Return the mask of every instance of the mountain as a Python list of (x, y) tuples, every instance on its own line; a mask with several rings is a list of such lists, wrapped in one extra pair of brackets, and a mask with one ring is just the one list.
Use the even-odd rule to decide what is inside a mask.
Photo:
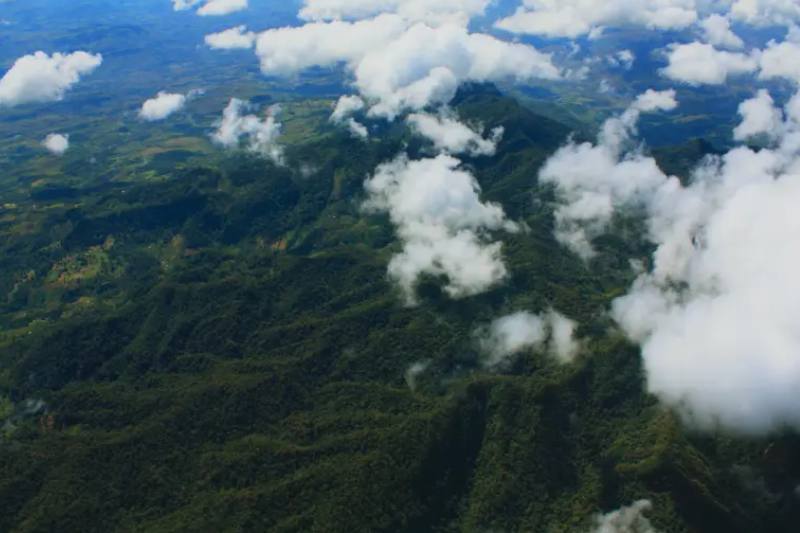
[[(649, 244), (621, 237), (636, 230), (635, 222), (620, 220), (590, 266), (554, 241), (552, 187), (536, 183), (539, 167), (569, 136), (570, 128), (534, 113), (489, 85), (463, 87), (452, 104), (462, 120), (505, 129), (496, 154), (463, 162), (480, 183), (483, 199), (499, 203), (525, 230), (504, 236), (503, 254), (511, 272), (506, 282), (479, 296), (457, 301), (443, 295), (443, 280), (429, 276), (421, 282), (419, 306), (408, 307), (385, 271), (399, 244), (388, 216), (363, 211), (365, 178), (403, 149), (414, 159), (432, 154), (430, 147), (395, 124), (368, 142), (357, 143), (321, 118), (330, 102), (311, 105), (298, 138), (287, 154), (298, 166), (278, 166), (246, 153), (203, 158), (187, 146), (161, 150), (136, 172), (159, 177), (151, 180), (63, 180), (32, 187), (0, 209), (0, 322), (0, 531), (585, 531), (597, 510), (614, 511), (644, 497), (655, 504), (647, 516), (659, 531), (794, 532), (800, 511), (793, 481), (800, 473), (800, 444), (792, 433), (764, 440), (694, 433), (646, 391), (639, 350), (614, 328), (605, 310), (633, 281), (627, 258), (647, 255)], [(543, 350), (525, 350), (500, 373), (484, 367), (474, 331), (502, 313), (522, 308), (545, 312), (551, 305), (577, 319), (586, 345), (577, 360), (562, 366)], [(714, 147), (698, 141), (655, 152), (664, 169), (681, 176)]]

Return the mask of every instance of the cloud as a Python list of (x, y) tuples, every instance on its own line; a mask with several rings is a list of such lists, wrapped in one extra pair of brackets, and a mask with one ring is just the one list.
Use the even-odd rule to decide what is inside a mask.
[(426, 361), (414, 362), (405, 372), (405, 380), (411, 391), (416, 391), (419, 377), (431, 366), (431, 361)]
[(169, 93), (162, 91), (153, 98), (146, 100), (141, 107), (139, 114), (140, 118), (147, 121), (157, 121), (165, 119), (174, 113), (182, 109), (185, 105), (187, 98), (185, 95), (176, 93)]
[(796, 23), (800, 22), (800, 5), (794, 0), (734, 0), (730, 9), (730, 14), (733, 19), (749, 24), (759, 26), (776, 25), (780, 25), (791, 26)]
[(435, 26), (419, 23), (409, 25), (408, 19), (392, 14), (383, 14), (374, 18), (352, 22), (315, 22), (299, 27), (268, 30), (258, 37), (256, 49), (264, 73), (274, 75), (292, 75), (313, 66), (330, 67), (344, 63), (354, 77), (354, 85), (365, 100), (370, 102), (370, 116), (392, 119), (404, 111), (418, 111), (432, 105), (440, 105), (450, 101), (461, 83), (470, 81), (481, 82), (508, 80), (522, 82), (538, 79), (558, 79), (561, 73), (553, 64), (550, 56), (526, 45), (505, 42), (488, 35), (470, 33), (461, 24), (449, 23)]
[(358, 138), (365, 139), (369, 137), (369, 131), (367, 127), (363, 124), (359, 122), (352, 118), (348, 118), (346, 122), (348, 129), (354, 137)]
[(707, 84), (712, 85), (719, 85), (725, 83), (730, 76), (755, 72), (759, 64), (756, 59), (748, 55), (717, 50), (712, 45), (698, 42), (687, 44), (676, 44), (670, 45), (667, 55), (669, 65), (661, 70), (662, 74), (671, 79), (693, 85)]
[(69, 137), (70, 136), (56, 133), (51, 133), (42, 141), (42, 145), (51, 153), (58, 156), (62, 155), (69, 149)]
[(246, 31), (246, 26), (242, 25), (216, 33), (206, 35), (204, 40), (207, 45), (214, 49), (248, 49), (253, 47), (256, 37), (256, 33)]
[(800, 340), (796, 318), (800, 312), (800, 285), (795, 274), (800, 266), (800, 255), (792, 244), (800, 225), (800, 216), (795, 207), (800, 200), (800, 161), (797, 123), (786, 123), (782, 129), (786, 132), (776, 147), (757, 151), (741, 146), (697, 169), (691, 186), (664, 188), (651, 199), (649, 209), (650, 238), (657, 246), (652, 271), (641, 274), (627, 296), (614, 301), (614, 316), (631, 338), (642, 345), (649, 390), (678, 410), (688, 422), (705, 429), (721, 427), (738, 432), (762, 434), (788, 426), (800, 428), (800, 400), (795, 393), (800, 385)]
[(774, 101), (767, 90), (759, 90), (757, 96), (740, 104), (738, 111), (743, 120), (734, 130), (734, 139), (740, 141), (761, 135), (773, 138), (778, 137), (782, 134), (783, 122), (783, 116), (780, 110), (775, 107)]
[(362, 111), (365, 109), (366, 105), (362, 98), (352, 95), (346, 95), (340, 97), (330, 118), (331, 121), (335, 123), (341, 123), (354, 114)]
[(197, 6), (200, 6), (196, 13), (201, 16), (220, 16), (229, 14), (247, 9), (248, 5), (248, 0), (172, 0), (174, 11), (182, 11), (191, 9)]
[(304, 5), (299, 14), (299, 18), (309, 21), (354, 20), (369, 18), (384, 13), (394, 13), (413, 21), (439, 22), (447, 20), (466, 20), (474, 16), (484, 14), (486, 7), (490, 4), (490, 0), (438, 0), (434, 2), (427, 0), (304, 0)]
[(487, 355), (487, 359), (484, 363), (488, 367), (496, 366), (506, 361), (508, 357), (528, 349), (543, 349), (547, 337), (547, 333), (545, 320), (539, 316), (528, 312), (518, 312), (495, 320), (488, 329), (480, 333), (481, 337), (480, 342), (481, 351)]
[(400, 17), (393, 15), (382, 15), (373, 19), (354, 22), (323, 22), (311, 23), (298, 27), (287, 27), (268, 30), (260, 34), (257, 40), (256, 53), (260, 59), (262, 71), (267, 74), (280, 75), (293, 75), (313, 66), (330, 67), (344, 62), (354, 64), (371, 50), (384, 48), (387, 43), (401, 35), (406, 30), (406, 22)]
[(441, 155), (435, 158), (412, 161), (402, 155), (392, 161), (381, 165), (364, 185), (369, 196), (364, 206), (368, 212), (387, 212), (403, 244), (403, 251), (393, 257), (389, 265), (389, 275), (401, 288), (409, 304), (416, 303), (416, 285), (421, 275), (441, 276), (447, 279), (445, 290), (451, 297), (458, 298), (479, 294), (501, 282), (508, 274), (501, 256), (501, 244), (490, 240), (489, 232), (501, 230), (518, 232), (518, 226), (507, 219), (501, 206), (480, 201), (480, 186), (469, 172), (460, 168), (460, 160), (447, 155)]
[(67, 91), (80, 81), (81, 77), (94, 71), (102, 62), (102, 56), (80, 51), (69, 54), (54, 53), (52, 57), (41, 51), (19, 58), (0, 80), (0, 105), (15, 106), (20, 104), (61, 100)]
[(248, 8), (248, 0), (207, 0), (204, 5), (197, 10), (197, 14), (201, 16), (221, 16), (244, 10)]
[(176, 11), (180, 11), (187, 10), (201, 3), (204, 0), (172, 0), (173, 4), (173, 9)]
[(650, 522), (643, 514), (652, 509), (652, 503), (647, 500), (639, 500), (631, 505), (609, 513), (604, 515), (600, 515), (596, 516), (591, 533), (657, 533)]
[(364, 139), (369, 138), (369, 132), (366, 126), (352, 118), (353, 115), (364, 110), (366, 106), (365, 102), (358, 96), (350, 95), (339, 97), (339, 99), (329, 120), (335, 124), (344, 124), (354, 137)]
[[(789, 427), (800, 429), (800, 324), (797, 319), (800, 314), (800, 252), (795, 244), (800, 226), (800, 128), (797, 115), (800, 95), (794, 96), (781, 115), (782, 121), (770, 146), (757, 150), (741, 145), (721, 156), (708, 158), (695, 169), (688, 184), (666, 175), (630, 141), (635, 123), (623, 118), (605, 127), (597, 145), (569, 145), (545, 165), (544, 174), (555, 184), (558, 197), (563, 203), (557, 214), (557, 226), (562, 232), (565, 219), (579, 229), (590, 227), (589, 237), (604, 229), (613, 213), (638, 209), (644, 216), (648, 239), (656, 248), (626, 295), (613, 301), (612, 315), (629, 338), (641, 345), (648, 390), (678, 412), (686, 422), (699, 429), (714, 430), (721, 428), (734, 432), (759, 435)], [(762, 93), (742, 106), (745, 122), (769, 110), (771, 97)], [(747, 125), (750, 132), (765, 128)]]
[(636, 58), (634, 53), (630, 49), (626, 49), (620, 51), (615, 54), (608, 56), (607, 60), (611, 66), (620, 66), (626, 70), (630, 70), (632, 68)]
[(276, 120), (276, 116), (280, 111), (279, 107), (275, 106), (270, 107), (266, 117), (262, 119), (255, 115), (244, 115), (250, 108), (248, 103), (233, 97), (223, 112), (223, 116), (216, 131), (212, 136), (213, 141), (227, 148), (235, 148), (239, 146), (241, 137), (248, 137), (247, 149), (253, 152), (267, 157), (277, 164), (282, 164), (284, 157), (283, 148), (277, 143), (281, 133), (281, 124)]
[(459, 85), (464, 82), (492, 82), (505, 80), (523, 82), (538, 79), (558, 79), (561, 73), (553, 64), (550, 56), (526, 45), (505, 42), (484, 34), (472, 34), (459, 25), (446, 25), (435, 28), (418, 23), (380, 49), (372, 50), (364, 56), (355, 68), (355, 84), (365, 98), (378, 102), (370, 109), (370, 114), (391, 119), (404, 110), (418, 111), (430, 105), (443, 105), (452, 99)]
[(604, 27), (639, 26), (661, 30), (686, 28), (695, 23), (698, 17), (694, 0), (605, 0), (601, 2), (594, 0), (524, 0), (523, 5), (512, 15), (496, 22), (496, 27), (513, 33), (539, 35), (553, 38), (558, 37), (575, 38), (587, 35), (597, 35)]
[(488, 367), (495, 367), (506, 362), (511, 356), (527, 350), (546, 350), (560, 362), (567, 363), (577, 355), (580, 347), (574, 336), (577, 323), (552, 310), (539, 316), (528, 312), (518, 312), (496, 319), (487, 327), (479, 328), (476, 333), (481, 351), (486, 357), (483, 364)]
[(740, 49), (744, 47), (744, 43), (742, 39), (735, 34), (731, 29), (730, 22), (728, 18), (717, 14), (713, 14), (701, 22), (701, 26), (705, 40), (711, 45), (722, 48), (736, 49)]
[(566, 363), (572, 361), (577, 355), (581, 348), (581, 344), (576, 338), (577, 323), (556, 311), (552, 310), (547, 313), (546, 318), (550, 328), (549, 352), (559, 361)]
[(662, 185), (664, 177), (653, 160), (637, 152), (630, 153), (620, 160), (636, 129), (641, 112), (668, 111), (677, 107), (674, 91), (657, 92), (650, 89), (637, 98), (628, 110), (619, 117), (610, 119), (604, 124), (596, 144), (571, 142), (557, 151), (544, 165), (539, 176), (540, 182), (554, 184), (561, 205), (556, 210), (556, 236), (559, 241), (582, 258), (589, 259), (596, 254), (591, 241), (606, 232), (617, 206), (630, 203), (650, 195), (652, 190)]
[(762, 79), (784, 78), (800, 83), (800, 52), (800, 43), (786, 41), (779, 43), (773, 42), (769, 43), (768, 47), (761, 53), (759, 60), (759, 65), (760, 69), (759, 76)]
[(474, 157), (481, 156), (494, 156), (497, 146), (504, 132), (502, 127), (495, 128), (490, 133), (488, 138), (483, 138), (483, 127), (476, 130), (461, 122), (450, 113), (441, 112), (437, 115), (422, 113), (412, 114), (407, 117), (407, 121), (416, 133), (430, 140), (439, 151), (451, 154), (467, 154)]

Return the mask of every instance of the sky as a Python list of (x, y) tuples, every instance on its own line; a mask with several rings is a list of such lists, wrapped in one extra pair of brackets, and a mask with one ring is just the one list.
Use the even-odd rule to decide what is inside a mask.
[[(289, 165), (282, 144), (281, 105), (260, 106), (235, 91), (242, 78), (286, 85), (323, 71), (339, 80), (326, 88), (338, 99), (329, 121), (350, 133), (353, 143), (368, 142), (380, 124), (401, 123), (432, 146), (434, 155), (416, 160), (401, 152), (380, 165), (365, 179), (363, 211), (386, 215), (401, 247), (386, 269), (408, 306), (418, 305), (417, 286), (422, 275), (442, 276), (448, 298), (467, 299), (505, 282), (510, 274), (503, 255), (503, 238), (526, 231), (499, 203), (486, 202), (468, 161), (494, 155), (504, 131), (462, 121), (449, 104), (465, 83), (493, 83), (519, 95), (543, 87), (563, 100), (580, 94), (595, 120), (593, 141), (570, 140), (552, 155), (532, 181), (555, 191), (554, 237), (591, 268), (599, 238), (608, 233), (615, 217), (635, 210), (642, 215), (654, 253), (630, 260), (635, 281), (607, 310), (620, 332), (641, 348), (648, 389), (698, 430), (762, 434), (800, 426), (800, 281), (800, 125), (800, 4), (792, 0), (479, 0), (304, 0), (293, 3), (250, 0), (148, 0), (144, 2), (11, 0), (0, 3), (0, 117), (35, 113), (44, 106), (105, 103), (104, 108), (159, 127), (193, 106), (209, 92), (225, 94), (209, 137), (220, 150), (238, 149), (261, 155), (273, 165)], [(583, 350), (576, 323), (556, 309), (520, 310), (475, 328), (489, 367), (501, 370), (503, 363), (525, 349), (545, 351), (569, 365)], [(651, 124), (660, 124), (661, 139), (688, 140), (686, 125), (703, 110), (715, 111), (713, 131), (721, 153), (700, 162), (686, 181), (663, 173), (645, 147), (659, 142)], [(76, 146), (71, 132), (56, 127), (41, 139), (41, 149), (59, 158)]]

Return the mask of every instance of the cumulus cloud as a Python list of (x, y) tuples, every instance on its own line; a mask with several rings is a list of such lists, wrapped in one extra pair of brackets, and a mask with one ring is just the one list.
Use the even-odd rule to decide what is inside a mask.
[(643, 514), (652, 509), (652, 503), (647, 500), (640, 500), (630, 505), (604, 515), (595, 516), (594, 525), (590, 533), (658, 533), (649, 521)]
[(636, 58), (634, 53), (630, 50), (626, 49), (618, 52), (612, 55), (607, 58), (608, 62), (613, 66), (619, 66), (629, 71), (632, 68)]
[(577, 323), (556, 311), (552, 310), (547, 313), (546, 318), (550, 328), (549, 351), (559, 362), (570, 362), (575, 358), (581, 349), (581, 345), (576, 336)]
[(202, 7), (197, 10), (197, 14), (201, 16), (220, 16), (229, 14), (247, 9), (248, 5), (248, 0), (207, 0)]
[(467, 154), (473, 156), (491, 156), (495, 154), (499, 142), (504, 132), (502, 127), (494, 128), (485, 139), (483, 135), (483, 128), (474, 129), (459, 121), (453, 114), (443, 111), (436, 115), (425, 113), (410, 114), (406, 120), (415, 132), (431, 141), (437, 150), (451, 154)]
[(217, 143), (226, 148), (234, 148), (240, 146), (241, 138), (246, 137), (247, 141), (246, 148), (251, 151), (267, 157), (277, 164), (282, 164), (284, 155), (282, 146), (278, 142), (281, 132), (281, 124), (275, 119), (280, 110), (278, 106), (272, 106), (268, 109), (267, 116), (262, 119), (252, 114), (244, 114), (251, 109), (247, 102), (233, 98), (223, 112), (223, 116), (211, 138)]
[(356, 138), (365, 139), (369, 137), (369, 131), (367, 127), (363, 124), (359, 122), (352, 118), (348, 118), (345, 122), (350, 133)]
[(732, 31), (729, 19), (719, 14), (713, 14), (702, 21), (701, 24), (705, 40), (711, 45), (722, 48), (736, 49), (740, 49), (744, 47), (744, 41)]
[(759, 65), (760, 69), (759, 76), (762, 79), (784, 78), (800, 83), (800, 52), (800, 43), (786, 41), (779, 43), (771, 42), (768, 46), (761, 54), (759, 60)]
[(69, 149), (69, 137), (70, 136), (56, 133), (51, 133), (42, 141), (42, 145), (51, 153), (58, 156), (62, 155)]
[(335, 107), (334, 111), (330, 117), (332, 122), (337, 123), (341, 123), (354, 114), (362, 111), (365, 109), (366, 105), (362, 98), (352, 95), (346, 95), (339, 98)]
[(229, 14), (247, 9), (248, 5), (248, 0), (172, 0), (174, 11), (182, 11), (191, 9), (200, 5), (196, 13), (201, 16), (220, 16)]
[(553, 64), (550, 56), (526, 45), (505, 42), (488, 35), (470, 33), (464, 26), (454, 23), (431, 26), (423, 23), (409, 24), (408, 20), (393, 14), (383, 14), (374, 18), (352, 22), (313, 22), (300, 27), (269, 30), (261, 34), (257, 40), (256, 53), (260, 58), (262, 71), (267, 74), (290, 75), (313, 66), (329, 67), (344, 63), (354, 77), (354, 85), (364, 99), (370, 103), (369, 115), (390, 119), (407, 110), (417, 111), (431, 105), (440, 105), (450, 101), (461, 83), (470, 81), (479, 82), (510, 80), (521, 82), (536, 79), (558, 79), (561, 73)]
[(207, 46), (216, 49), (247, 49), (252, 48), (255, 42), (256, 36), (255, 32), (250, 32), (246, 30), (246, 26), (242, 25), (216, 33), (206, 35), (204, 40)]
[(558, 240), (582, 258), (589, 259), (596, 254), (591, 242), (607, 230), (617, 206), (633, 202), (638, 198), (644, 198), (663, 183), (663, 175), (652, 159), (635, 150), (622, 158), (634, 132), (641, 113), (673, 110), (677, 105), (674, 91), (648, 91), (639, 96), (623, 115), (610, 119), (604, 124), (596, 144), (571, 142), (557, 151), (546, 163), (540, 172), (539, 179), (541, 183), (555, 184), (557, 194), (562, 204), (556, 210), (556, 236)]
[(80, 81), (81, 77), (94, 71), (102, 62), (102, 56), (98, 54), (94, 55), (80, 50), (70, 54), (55, 53), (51, 56), (42, 51), (19, 58), (0, 80), (0, 105), (15, 106), (20, 104), (61, 100), (67, 91)]
[(483, 14), (491, 0), (438, 0), (434, 2), (427, 0), (304, 0), (304, 5), (299, 14), (300, 19), (311, 21), (324, 21), (348, 19), (353, 20), (368, 18), (384, 13), (394, 13), (414, 21), (438, 22), (456, 20), (466, 20), (474, 16)]
[[(589, 228), (607, 223), (612, 212), (637, 207), (645, 216), (647, 238), (656, 248), (627, 294), (613, 301), (612, 316), (631, 339), (641, 345), (648, 390), (678, 411), (687, 422), (701, 429), (723, 429), (759, 435), (787, 427), (800, 428), (800, 322), (800, 281), (796, 274), (800, 266), (800, 253), (795, 245), (800, 223), (800, 135), (795, 96), (783, 112), (778, 135), (768, 147), (756, 150), (741, 145), (718, 157), (709, 157), (695, 169), (688, 184), (662, 173), (651, 158), (645, 156), (624, 137), (616, 136), (582, 148), (571, 146), (554, 157), (558, 165), (546, 164), (561, 171), (551, 175), (567, 214)], [(759, 115), (770, 101), (763, 92), (743, 108), (743, 115)], [(631, 132), (618, 124), (603, 131)]]
[(757, 96), (740, 104), (738, 111), (743, 120), (734, 130), (734, 139), (741, 141), (757, 136), (778, 137), (782, 134), (783, 122), (783, 116), (780, 110), (775, 107), (773, 99), (767, 90), (759, 90)]
[(794, 0), (733, 0), (730, 10), (730, 15), (735, 19), (749, 24), (762, 26), (771, 25), (781, 25), (790, 26), (800, 22), (800, 5)]
[(204, 0), (172, 0), (173, 4), (173, 9), (176, 11), (181, 11), (190, 9), (195, 6), (201, 3)]
[(417, 389), (418, 379), (430, 367), (431, 361), (420, 361), (412, 364), (405, 372), (405, 380), (410, 389), (414, 391)]
[(570, 362), (577, 354), (580, 347), (574, 336), (577, 323), (552, 310), (539, 316), (528, 312), (518, 312), (496, 319), (488, 327), (478, 328), (477, 335), (480, 348), (486, 357), (483, 364), (488, 367), (495, 367), (507, 361), (509, 357), (526, 350), (546, 350), (561, 362)]
[(365, 139), (369, 136), (369, 132), (366, 126), (353, 118), (353, 115), (364, 110), (366, 106), (365, 102), (358, 96), (350, 95), (346, 95), (339, 98), (330, 119), (334, 124), (341, 124), (346, 125), (351, 134), (357, 138)]
[(660, 72), (670, 79), (693, 85), (707, 84), (712, 85), (719, 85), (725, 83), (729, 77), (754, 72), (758, 67), (758, 62), (754, 57), (744, 54), (718, 50), (709, 44), (697, 42), (686, 44), (676, 44), (670, 45), (667, 55), (669, 65)]
[(596, 35), (605, 27), (625, 26), (631, 25), (663, 30), (687, 28), (696, 22), (698, 16), (694, 0), (605, 0), (601, 3), (594, 0), (524, 0), (523, 5), (511, 16), (500, 20), (495, 24), (499, 28), (513, 33), (541, 35), (548, 37), (560, 37), (575, 38), (586, 35)]
[(157, 121), (165, 119), (185, 106), (187, 99), (186, 95), (161, 91), (153, 98), (146, 100), (141, 107), (139, 114), (140, 118), (147, 121)]
[(416, 303), (416, 284), (423, 274), (447, 278), (445, 290), (451, 297), (458, 298), (482, 293), (502, 281), (508, 274), (501, 255), (501, 242), (491, 242), (489, 232), (501, 230), (517, 232), (519, 227), (508, 219), (500, 206), (480, 201), (480, 186), (471, 174), (460, 167), (460, 161), (452, 156), (442, 155), (435, 158), (411, 161), (404, 155), (380, 166), (364, 186), (369, 196), (364, 206), (369, 212), (386, 212), (396, 227), (398, 235), (403, 242), (403, 251), (392, 258), (388, 269), (390, 278), (400, 286), (409, 304)]
[(408, 24), (401, 17), (394, 15), (382, 15), (375, 18), (351, 23), (338, 21), (309, 23), (302, 26), (271, 29), (261, 33), (257, 40), (256, 51), (261, 63), (261, 68), (264, 73), (278, 75), (292, 75), (314, 66), (328, 67), (343, 63), (355, 64), (371, 50), (381, 49), (404, 32)]

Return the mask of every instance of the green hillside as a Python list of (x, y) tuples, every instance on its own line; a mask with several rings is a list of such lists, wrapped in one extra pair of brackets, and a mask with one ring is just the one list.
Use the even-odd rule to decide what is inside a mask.
[[(496, 156), (466, 161), (480, 182), (485, 200), (497, 202), (528, 230), (502, 237), (510, 279), (481, 296), (455, 301), (444, 296), (441, 279), (427, 278), (420, 287), (421, 305), (408, 308), (385, 270), (399, 244), (388, 218), (363, 212), (363, 182), (377, 165), (404, 149), (414, 158), (431, 151), (397, 124), (362, 144), (326, 123), (329, 101), (303, 101), (287, 106), (288, 168), (245, 154), (214, 156), (189, 138), (167, 142), (110, 176), (83, 175), (80, 168), (39, 173), (41, 182), (19, 174), (0, 210), (0, 331), (0, 531), (107, 532), (111, 531), (528, 532), (589, 531), (594, 515), (646, 498), (654, 502), (648, 518), (662, 532), (796, 532), (800, 508), (791, 480), (800, 475), (800, 444), (794, 435), (760, 440), (694, 434), (646, 392), (638, 349), (615, 330), (606, 309), (633, 281), (628, 260), (649, 254), (635, 217), (617, 219), (614, 234), (599, 241), (600, 254), (587, 266), (553, 238), (553, 191), (536, 183), (537, 169), (570, 134), (569, 128), (536, 114), (489, 87), (471, 87), (453, 102), (463, 119), (506, 128)], [(500, 372), (483, 368), (473, 331), (499, 315), (522, 309), (540, 312), (552, 306), (578, 321), (586, 346), (578, 360), (565, 366), (538, 351), (526, 351)], [(699, 141), (657, 151), (663, 168), (681, 174), (713, 147)], [(411, 379), (406, 370), (420, 362), (427, 370)]]

